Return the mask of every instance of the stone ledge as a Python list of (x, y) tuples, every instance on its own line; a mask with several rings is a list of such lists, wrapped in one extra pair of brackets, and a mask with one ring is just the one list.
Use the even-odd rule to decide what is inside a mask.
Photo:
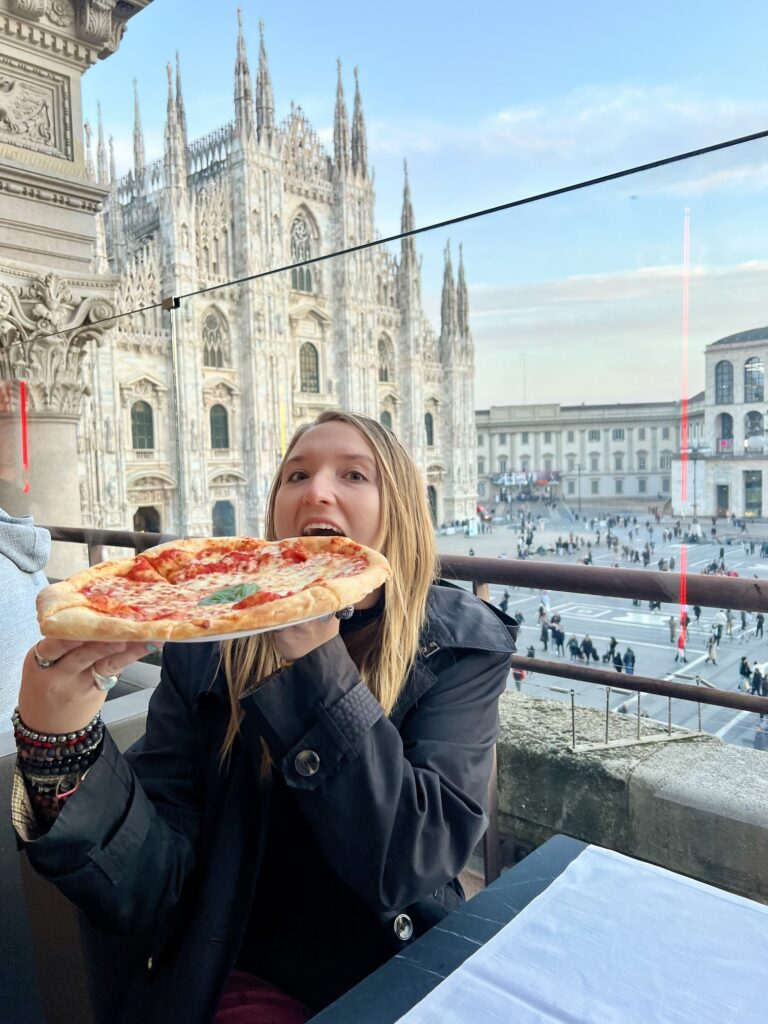
[[(501, 729), (498, 752), (500, 828), (503, 835), (537, 846), (558, 831), (662, 866), (768, 904), (768, 754), (729, 746), (716, 737), (691, 734), (689, 739), (572, 754), (570, 707), (558, 702), (507, 692), (500, 703)], [(577, 709), (577, 743), (598, 742), (604, 735), (604, 711)], [(611, 739), (635, 737), (635, 720), (614, 712), (609, 723)], [(665, 733), (665, 725), (643, 719), (642, 734)]]

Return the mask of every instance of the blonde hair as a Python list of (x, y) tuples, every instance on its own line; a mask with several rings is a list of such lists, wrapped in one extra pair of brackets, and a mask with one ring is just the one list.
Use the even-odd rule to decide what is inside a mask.
[[(338, 411), (328, 411), (296, 430), (283, 457), (287, 458), (301, 437), (315, 426), (330, 422), (340, 422), (355, 427), (368, 443), (373, 453), (378, 473), (380, 504), (380, 523), (376, 546), (387, 558), (392, 568), (392, 578), (386, 585), (386, 598), (379, 626), (359, 665), (361, 678), (381, 704), (386, 715), (391, 713), (416, 655), (430, 587), (436, 575), (437, 561), (434, 534), (424, 481), (412, 459), (392, 431), (368, 416)], [(221, 660), (228, 686), (231, 714), (221, 753), (222, 764), (229, 759), (243, 713), (239, 702), (245, 692), (279, 669), (279, 659), (272, 632), (221, 643)], [(269, 492), (265, 521), (265, 539), (275, 540), (274, 508), (282, 477), (279, 469)]]

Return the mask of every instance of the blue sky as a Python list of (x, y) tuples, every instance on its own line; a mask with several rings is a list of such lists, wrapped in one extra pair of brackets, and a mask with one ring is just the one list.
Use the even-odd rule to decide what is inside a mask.
[[(263, 17), (278, 118), (299, 102), (323, 139), (330, 141), (338, 56), (342, 61), (348, 108), (353, 101), (353, 66), (358, 65), (376, 182), (378, 230), (386, 236), (399, 228), (403, 159), (407, 157), (418, 226), (768, 127), (764, 45), (768, 18), (765, 2), (610, 2), (403, 3), (370, 6), (344, 1), (323, 4), (242, 1), (243, 16), (252, 72), (258, 59), (258, 19)], [(727, 333), (766, 323), (768, 141), (733, 150), (423, 236), (425, 302), (431, 315), (438, 312), (443, 246), (463, 240), (477, 353), (476, 405), (522, 401), (521, 356), (526, 353), (526, 401), (624, 401), (679, 397), (681, 376), (681, 276), (683, 212), (691, 209), (690, 379), (692, 391), (703, 384), (703, 345)], [(131, 22), (118, 53), (88, 72), (83, 81), (85, 115), (95, 124), (95, 101), (101, 100), (106, 128), (115, 138), (119, 172), (129, 167), (132, 123), (131, 79), (138, 78), (148, 157), (160, 156), (166, 92), (165, 64), (180, 50), (189, 132), (194, 138), (231, 119), (237, 4), (228, 0), (157, 0)]]

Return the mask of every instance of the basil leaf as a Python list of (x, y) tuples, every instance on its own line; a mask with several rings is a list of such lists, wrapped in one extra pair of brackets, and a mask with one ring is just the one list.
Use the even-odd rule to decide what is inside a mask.
[(198, 602), (200, 606), (230, 603), (236, 603), (247, 597), (260, 592), (261, 587), (254, 583), (243, 583), (229, 586), (209, 594)]

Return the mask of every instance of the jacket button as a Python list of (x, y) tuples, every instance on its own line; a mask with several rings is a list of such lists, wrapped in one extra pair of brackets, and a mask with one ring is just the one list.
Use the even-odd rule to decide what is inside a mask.
[(306, 777), (312, 776), (319, 770), (320, 764), (320, 759), (317, 753), (311, 750), (303, 750), (296, 755), (294, 764), (296, 772), (300, 775)]
[(398, 939), (402, 941), (406, 941), (411, 938), (414, 929), (412, 921), (408, 915), (404, 914), (399, 914), (394, 920), (393, 925), (394, 931)]

